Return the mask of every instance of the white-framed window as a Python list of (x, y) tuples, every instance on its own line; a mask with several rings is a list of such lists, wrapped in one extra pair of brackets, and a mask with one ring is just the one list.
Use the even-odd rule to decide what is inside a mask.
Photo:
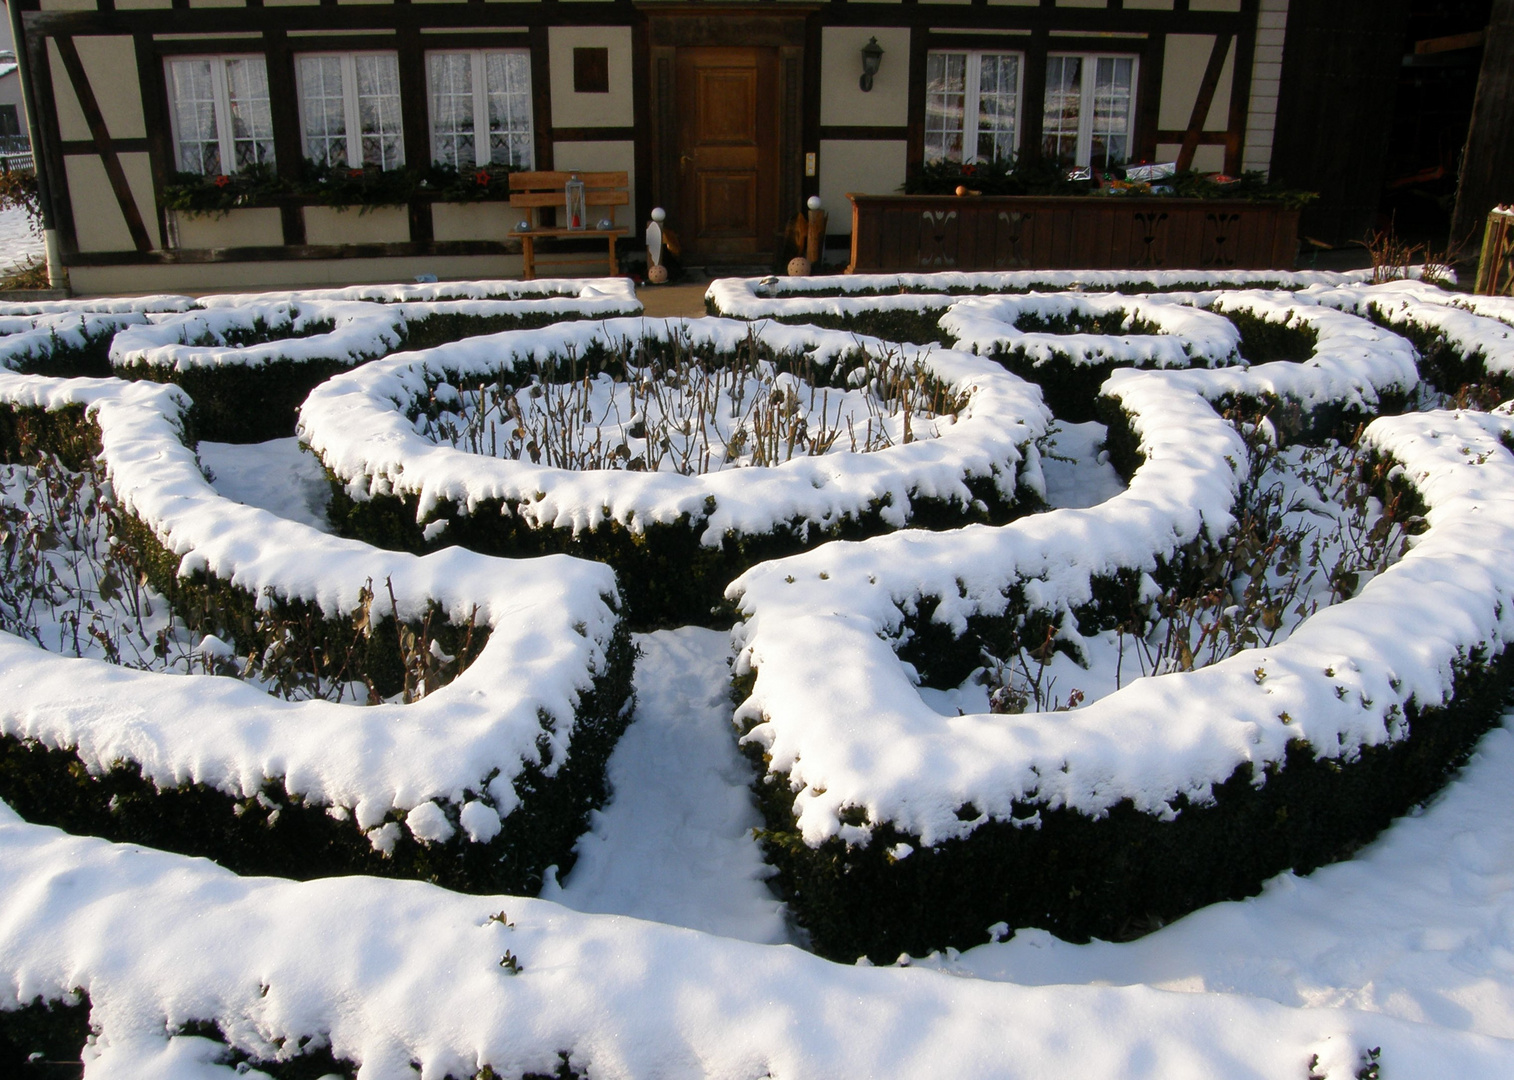
[(431, 52), (427, 55), (432, 152), (433, 161), (464, 169), (500, 164), (530, 169), (534, 163), (530, 58), (528, 49)]
[(927, 162), (946, 160), (968, 163), (1012, 157), (1019, 149), (1021, 91), (1024, 67), (1022, 54), (980, 51), (930, 51), (927, 56), (927, 80), (924, 157)]
[(388, 170), (404, 165), (404, 152), (397, 53), (391, 52), (350, 52), (346, 53), (305, 53), (297, 57), (297, 77), (300, 100), (301, 133), (305, 156), (317, 163), (354, 168), (371, 165)]
[(1042, 134), (1044, 155), (1065, 164), (1106, 168), (1129, 161), (1133, 137), (1135, 92), (1138, 61), (1133, 55), (1053, 54), (1048, 57)]
[(255, 55), (173, 57), (165, 61), (177, 170), (212, 175), (228, 174), (252, 164), (270, 164), (275, 160), (268, 84), (264, 57)]

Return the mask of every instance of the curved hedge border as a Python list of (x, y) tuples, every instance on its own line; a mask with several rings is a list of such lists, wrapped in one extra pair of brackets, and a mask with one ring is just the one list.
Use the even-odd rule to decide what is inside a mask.
[[(1370, 410), (1383, 392), (1402, 395), (1415, 384), (1411, 349), (1358, 319), (1315, 312), (1321, 352), (1309, 362), (1211, 371), (1118, 371), (1103, 391), (1127, 413), (1144, 459), (1127, 491), (1091, 511), (1055, 511), (995, 530), (879, 538), (860, 545), (838, 545), (749, 571), (730, 591), (744, 613), (737, 684), (750, 695), (739, 711), (750, 753), (762, 760), (768, 855), (818, 950), (840, 958), (976, 944), (989, 924), (1038, 925), (1071, 937), (1111, 936), (1223, 896), (1244, 893), (1287, 865), (1309, 866), (1380, 829), (1389, 802), (1400, 810), (1422, 796), (1496, 713), (1507, 671), (1495, 660), (1514, 629), (1509, 560), (1514, 533), (1476, 536), (1477, 513), (1455, 489), (1454, 471), (1469, 455), (1437, 453), (1398, 433), (1441, 418), (1377, 420), (1368, 444), (1400, 461), (1431, 509), (1432, 534), (1358, 598), (1317, 615), (1275, 649), (1247, 652), (1202, 672), (1142, 680), (1079, 710), (1048, 716), (939, 718), (911, 690), (918, 672), (952, 678), (1001, 621), (1013, 625), (1039, 611), (1065, 626), (1098, 619), (1099, 582), (1160, 570), (1189, 544), (1221, 537), (1243, 452), (1208, 403), (1247, 398), (1292, 400), (1308, 413)], [(1259, 807), (1287, 789), (1263, 778), (1307, 775), (1298, 754), (1348, 774), (1365, 747), (1400, 745), (1383, 766), (1409, 794), (1380, 801), (1289, 803), (1289, 844), (1238, 842)], [(1469, 429), (1458, 436), (1494, 488), (1514, 472), (1495, 436)], [(1479, 582), (1454, 609), (1424, 577), (1457, 572), (1466, 546)], [(1125, 845), (1161, 856), (1152, 863), (1110, 856)], [(1428, 644), (1418, 653), (1400, 638), (1407, 624)], [(1229, 860), (1207, 870), (1187, 850)], [(1492, 502), (1509, 508), (1514, 529), (1514, 495), (1503, 493)], [(1371, 787), (1351, 778), (1337, 796)], [(824, 639), (824, 677), (813, 650)]]
[(0, 369), (58, 376), (107, 376), (111, 373), (108, 352), (114, 334), (122, 328), (147, 322), (149, 314), (187, 310), (194, 303), (189, 298), (177, 296), (152, 296), (143, 298), (54, 301), (30, 303), (0, 303)]
[(419, 286), (376, 286), (280, 293), (200, 297), (196, 309), (149, 317), (149, 324), (122, 331), (109, 346), (110, 363), (119, 376), (175, 383), (187, 389), (196, 404), (191, 421), (197, 436), (225, 442), (253, 442), (293, 435), (299, 407), (311, 389), (333, 375), (401, 348), (423, 348), (465, 337), (574, 319), (637, 314), (641, 309), (629, 280), (598, 279), (587, 282), (474, 282)]
[(560, 550), (606, 561), (618, 571), (632, 623), (706, 622), (730, 578), (752, 564), (833, 538), (863, 536), (907, 525), (949, 527), (976, 520), (1003, 520), (1040, 498), (1038, 459), (1032, 444), (1045, 427), (1036, 390), (989, 362), (961, 353), (903, 347), (902, 358), (918, 361), (969, 404), (939, 436), (869, 453), (795, 458), (773, 468), (725, 470), (701, 476), (608, 470), (574, 472), (521, 461), (489, 458), (438, 445), (417, 433), (413, 419), (438, 385), (497, 378), (501, 372), (577, 364), (580, 372), (618, 363), (620, 347), (681, 348), (717, 355), (755, 344), (767, 357), (802, 357), (842, 386), (847, 374), (841, 363), (860, 349), (881, 353), (886, 344), (835, 332), (708, 320), (616, 320), (480, 338), (376, 362), (315, 389), (302, 409), (301, 432), (340, 486), (333, 515), (364, 540), (412, 550), (452, 543), (495, 554)]
[(1301, 288), (1313, 285), (1343, 286), (1363, 281), (1363, 273), (1225, 271), (1020, 271), (1003, 273), (956, 273), (828, 276), (795, 278), (721, 279), (711, 284), (704, 301), (711, 315), (748, 319), (770, 318), (785, 323), (803, 323), (899, 341), (953, 344), (951, 336), (938, 323), (947, 310), (967, 296), (1056, 291), (1118, 292), (1127, 294), (1214, 289)]
[(421, 877), (472, 890), (535, 889), (548, 864), (568, 865), (590, 809), (604, 799), (603, 764), (629, 715), (632, 648), (614, 608), (615, 582), (609, 569), (563, 558), (510, 563), (453, 550), (420, 559), (337, 538), (220, 497), (206, 482), (182, 436), (187, 399), (178, 388), (110, 380), (59, 380), (0, 374), (4, 415), (49, 416), (48, 438), (78, 447), (96, 439), (128, 526), (121, 537), (192, 626), (204, 608), (245, 615), (268, 603), (310, 622), (323, 639), (353, 636), (352, 614), (365, 588), (394, 591), (399, 619), (417, 623), (428, 611), (460, 622), (473, 610), (490, 634), (479, 658), (451, 683), (415, 704), (363, 706), (279, 701), (236, 679), (149, 673), (47, 653), (9, 635), (0, 635), (0, 794), (33, 819), (216, 858), (233, 869), (299, 877), (358, 872)]

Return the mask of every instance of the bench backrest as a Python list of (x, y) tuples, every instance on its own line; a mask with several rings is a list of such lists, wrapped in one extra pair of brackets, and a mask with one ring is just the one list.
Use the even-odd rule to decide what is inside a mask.
[[(566, 209), (565, 186), (573, 173), (565, 171), (522, 171), (509, 174), (510, 206), (529, 210), (532, 225), (537, 227), (539, 213), (542, 208)], [(585, 187), (585, 203), (588, 208), (610, 208), (606, 215), (619, 229), (616, 207), (629, 205), (629, 181), (627, 172), (577, 172)]]

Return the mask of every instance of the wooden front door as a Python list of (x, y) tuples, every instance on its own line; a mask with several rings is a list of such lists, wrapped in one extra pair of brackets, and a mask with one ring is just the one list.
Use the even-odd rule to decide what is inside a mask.
[(678, 154), (678, 186), (685, 257), (738, 257), (772, 252), (777, 221), (778, 126), (777, 119), (777, 49), (760, 47), (686, 47), (677, 50)]

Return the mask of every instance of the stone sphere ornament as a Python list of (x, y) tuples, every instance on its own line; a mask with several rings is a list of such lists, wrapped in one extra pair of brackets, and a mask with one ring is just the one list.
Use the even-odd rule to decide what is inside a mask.
[(529, 232), (531, 228), (531, 223), (527, 220), (524, 219), (517, 222), (514, 229), (518, 232)]
[(797, 277), (810, 275), (812, 267), (810, 260), (802, 256), (797, 256), (789, 261), (787, 268), (787, 272), (789, 276)]
[(647, 279), (650, 284), (664, 284), (668, 279), (668, 270), (666, 266), (656, 263), (649, 265), (647, 272)]

